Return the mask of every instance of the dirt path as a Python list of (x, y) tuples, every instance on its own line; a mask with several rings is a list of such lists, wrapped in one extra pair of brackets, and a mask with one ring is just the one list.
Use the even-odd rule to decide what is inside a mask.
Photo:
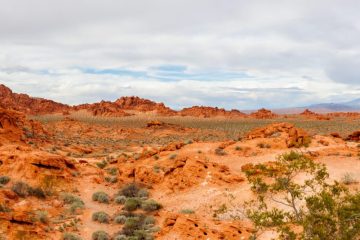
[(92, 214), (99, 211), (103, 211), (107, 213), (112, 218), (116, 212), (121, 211), (121, 206), (111, 203), (110, 204), (100, 203), (92, 200), (92, 194), (98, 191), (102, 191), (108, 194), (111, 199), (117, 191), (116, 187), (111, 185), (99, 184), (94, 181), (94, 177), (95, 178), (99, 176), (99, 169), (94, 168), (89, 166), (89, 169), (85, 175), (81, 179), (77, 187), (79, 191), (80, 197), (85, 203), (85, 208), (80, 218), (83, 225), (80, 228), (80, 236), (84, 239), (91, 239), (92, 233), (99, 230), (102, 230), (106, 232), (111, 236), (117, 232), (121, 230), (120, 225), (114, 224), (111, 220), (110, 224), (100, 223), (92, 220)]

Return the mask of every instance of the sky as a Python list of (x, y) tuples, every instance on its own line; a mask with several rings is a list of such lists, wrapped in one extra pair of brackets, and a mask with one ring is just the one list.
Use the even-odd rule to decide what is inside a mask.
[(360, 97), (360, 0), (354, 0), (158, 0), (0, 0), (0, 83), (7, 85), (15, 91), (46, 98), (69, 104), (114, 100), (122, 96), (134, 95), (158, 101), (176, 109), (196, 105), (218, 106), (228, 109), (256, 109), (261, 107), (276, 108), (303, 106), (316, 103), (349, 101)]

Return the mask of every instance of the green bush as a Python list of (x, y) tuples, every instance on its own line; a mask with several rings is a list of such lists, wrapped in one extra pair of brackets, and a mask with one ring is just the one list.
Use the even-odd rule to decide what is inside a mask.
[(126, 235), (120, 234), (121, 235), (116, 235), (114, 238), (114, 240), (128, 240), (128, 237)]
[(105, 181), (106, 181), (110, 183), (116, 183), (118, 180), (119, 179), (115, 176), (107, 176), (105, 177)]
[(149, 195), (148, 191), (145, 189), (143, 188), (139, 190), (137, 194), (137, 197), (143, 198), (147, 198)]
[(63, 193), (62, 195), (61, 193), (61, 198), (64, 202), (66, 204), (71, 204), (77, 202), (79, 202), (83, 204), (84, 206), (84, 202), (83, 202), (80, 197), (73, 195), (69, 193)]
[(144, 219), (144, 225), (151, 225), (155, 224), (155, 218), (152, 216), (146, 216)]
[(45, 199), (46, 197), (46, 195), (42, 188), (38, 187), (34, 188), (30, 187), (29, 190), (29, 195), (34, 196), (38, 198)]
[(125, 204), (126, 200), (126, 197), (122, 195), (118, 196), (116, 196), (114, 200), (116, 202), (114, 203), (121, 204)]
[(97, 221), (101, 223), (109, 223), (110, 219), (109, 215), (106, 213), (102, 211), (98, 212), (93, 213), (92, 218), (93, 221)]
[(196, 212), (194, 210), (190, 209), (182, 209), (180, 212), (180, 213), (185, 214), (193, 214)]
[(48, 223), (49, 219), (48, 218), (48, 212), (46, 211), (37, 211), (35, 212), (36, 216), (36, 220), (42, 223)]
[(127, 218), (127, 217), (123, 215), (119, 215), (114, 218), (114, 222), (118, 224), (124, 224)]
[(63, 240), (81, 240), (83, 239), (79, 236), (73, 233), (64, 233), (63, 236)]
[(0, 184), (6, 185), (10, 180), (10, 177), (6, 176), (0, 176)]
[(107, 165), (108, 163), (104, 160), (101, 162), (96, 163), (96, 164), (99, 168), (104, 169)]
[(93, 233), (92, 236), (92, 240), (110, 240), (110, 236), (104, 231), (97, 231)]
[(140, 207), (141, 205), (141, 200), (137, 198), (128, 198), (125, 202), (124, 209), (127, 211), (134, 211)]
[(127, 197), (137, 197), (137, 195), (140, 189), (136, 184), (132, 183), (127, 185), (126, 185), (119, 191), (118, 195), (123, 195)]
[(109, 173), (107, 174), (113, 175), (117, 175), (118, 169), (116, 168), (109, 168), (105, 170)]
[(96, 192), (92, 195), (92, 199), (93, 201), (97, 201), (101, 203), (105, 203), (108, 204), (110, 202), (109, 197), (105, 192), (103, 192), (99, 191), (101, 192)]
[(224, 150), (225, 149), (220, 148), (216, 148), (215, 150), (215, 154), (221, 156), (223, 156), (227, 154)]
[(141, 204), (141, 207), (143, 210), (148, 212), (153, 211), (154, 211), (158, 210), (163, 206), (154, 200), (150, 199), (145, 201), (144, 200)]

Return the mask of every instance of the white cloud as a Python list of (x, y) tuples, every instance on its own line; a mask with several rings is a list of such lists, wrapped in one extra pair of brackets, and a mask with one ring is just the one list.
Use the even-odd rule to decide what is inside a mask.
[[(360, 30), (360, 17), (357, 10), (358, 1), (322, 0), (265, 1), (233, 0), (224, 1), (212, 0), (154, 0), (150, 1), (142, 0), (127, 1), (123, 0), (63, 1), (29, 0), (0, 0), (0, 83), (5, 83), (15, 90), (72, 104), (102, 100), (113, 100), (123, 95), (137, 95), (165, 102), (175, 108), (194, 104), (215, 105), (229, 108), (284, 107), (300, 105), (355, 97), (354, 86), (360, 86), (358, 65)], [(177, 79), (163, 79), (154, 69), (163, 65), (180, 65), (186, 67), (186, 74), (179, 74)], [(139, 77), (115, 74), (90, 74), (80, 70), (87, 68), (100, 70), (109, 69), (119, 69), (145, 72), (145, 76)], [(227, 78), (225, 73), (239, 73), (239, 78)], [(290, 92), (289, 87), (302, 90)], [(246, 90), (241, 92), (232, 91), (236, 88)], [(194, 73), (198, 76), (199, 81), (193, 78)], [(242, 72), (249, 77), (241, 77)]]

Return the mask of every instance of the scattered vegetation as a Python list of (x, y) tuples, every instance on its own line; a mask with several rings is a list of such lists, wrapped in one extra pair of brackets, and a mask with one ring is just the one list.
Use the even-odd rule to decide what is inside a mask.
[(148, 212), (153, 211), (159, 210), (162, 206), (157, 202), (155, 200), (149, 199), (150, 200), (146, 200), (141, 203), (141, 207), (143, 210)]
[(267, 149), (271, 148), (271, 145), (264, 143), (259, 143), (258, 142), (257, 147), (262, 148), (267, 148)]
[(10, 177), (6, 176), (0, 176), (0, 184), (5, 185), (10, 181)]
[(225, 156), (227, 153), (223, 150), (225, 149), (220, 148), (216, 148), (215, 150), (215, 154), (219, 156)]
[(120, 196), (116, 196), (114, 200), (115, 202), (115, 203), (119, 204), (123, 205), (121, 204), (125, 204), (126, 200), (126, 197), (122, 195), (118, 195)]
[(193, 214), (196, 212), (194, 210), (190, 209), (182, 209), (180, 212), (180, 213), (185, 214)]
[(65, 193), (61, 195), (61, 197), (65, 204), (66, 204), (70, 205), (69, 210), (71, 214), (75, 214), (77, 213), (79, 209), (83, 209), (84, 207), (84, 202), (77, 196), (73, 195), (69, 193)]
[(351, 173), (345, 173), (342, 177), (341, 182), (346, 185), (349, 185), (354, 184), (358, 182), (355, 178)]
[[(357, 239), (360, 234), (360, 193), (353, 194), (337, 182), (330, 184), (328, 182), (328, 174), (326, 168), (323, 164), (316, 163), (303, 154), (291, 151), (293, 152), (285, 154), (279, 156), (275, 163), (270, 165), (266, 164), (258, 164), (255, 168), (262, 171), (245, 171), (247, 177), (253, 191), (257, 196), (257, 200), (252, 201), (247, 203), (247, 216), (253, 222), (255, 229), (254, 233), (251, 239), (256, 239), (261, 233), (267, 229), (276, 230), (279, 239), (295, 240), (298, 239), (318, 239), (320, 240), (331, 239), (341, 240), (346, 239)], [(295, 181), (296, 177), (301, 174), (307, 176), (306, 180), (302, 182)]]
[(101, 223), (108, 223), (110, 222), (110, 218), (108, 214), (102, 211), (98, 212), (93, 213), (92, 218), (93, 221), (97, 221)]
[(109, 234), (108, 234), (104, 231), (97, 231), (93, 233), (92, 236), (92, 240), (110, 240), (110, 238)]
[(69, 232), (63, 234), (63, 240), (81, 240), (83, 239), (79, 236), (73, 233), (67, 233)]
[(108, 204), (110, 201), (108, 194), (107, 194), (104, 192), (98, 191), (100, 192), (95, 192), (92, 196), (92, 200), (95, 201), (102, 203), (104, 203)]
[(124, 209), (127, 211), (134, 211), (138, 209), (141, 205), (141, 200), (138, 198), (130, 198), (126, 199), (124, 206)]
[(104, 161), (98, 162), (96, 163), (97, 167), (102, 168), (100, 169), (104, 169), (107, 165), (108, 164), (107, 161), (103, 160)]
[(46, 195), (44, 191), (40, 187), (36, 187), (34, 188), (23, 182), (16, 182), (12, 187), (13, 192), (15, 192), (18, 196), (22, 197), (35, 196), (35, 197), (43, 199), (46, 198)]

